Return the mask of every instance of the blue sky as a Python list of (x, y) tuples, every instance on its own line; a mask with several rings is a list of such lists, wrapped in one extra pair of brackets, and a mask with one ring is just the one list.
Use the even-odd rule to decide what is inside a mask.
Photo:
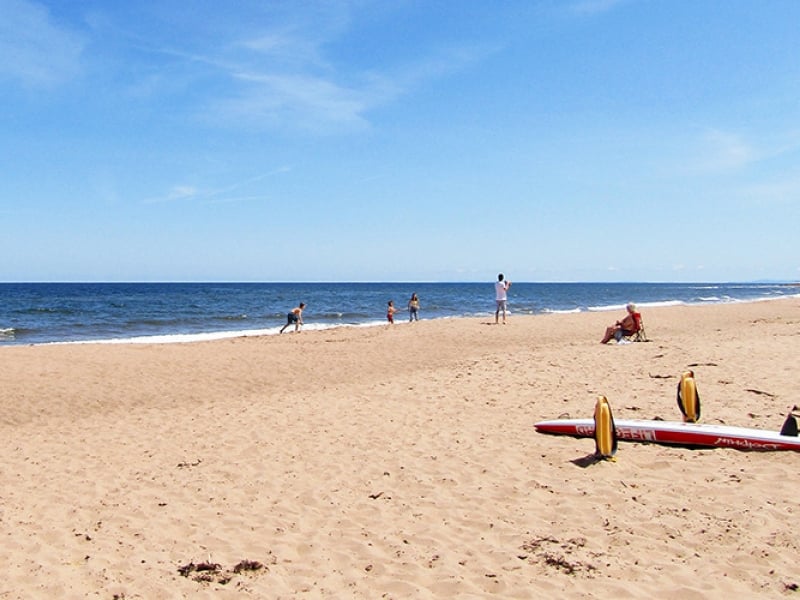
[(493, 281), (500, 270), (517, 281), (728, 281), (800, 278), (800, 3), (793, 0), (527, 0), (267, 1), (58, 1), (0, 0), (0, 223), (0, 281)]

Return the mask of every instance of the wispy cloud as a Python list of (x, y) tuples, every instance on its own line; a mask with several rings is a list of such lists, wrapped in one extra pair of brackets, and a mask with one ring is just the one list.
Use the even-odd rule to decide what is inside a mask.
[(191, 199), (198, 196), (200, 192), (194, 186), (179, 184), (180, 185), (175, 185), (166, 193), (162, 195), (145, 199), (143, 203), (150, 204), (165, 203)]
[(289, 75), (262, 73), (237, 73), (232, 78), (241, 84), (235, 96), (216, 100), (211, 114), (251, 125), (256, 124), (272, 127), (288, 127), (321, 131), (340, 128), (364, 127), (367, 123), (364, 113), (371, 104), (369, 90), (348, 88), (329, 79), (317, 76), (294, 74)]
[(181, 202), (192, 202), (205, 204), (220, 203), (228, 203), (259, 198), (264, 198), (260, 195), (243, 195), (231, 196), (231, 194), (267, 178), (291, 171), (290, 167), (283, 166), (267, 172), (218, 188), (202, 188), (191, 185), (181, 184), (174, 185), (170, 190), (163, 194), (145, 199), (142, 203), (149, 204), (155, 204)]
[(336, 60), (328, 49), (352, 33), (347, 4), (330, 3), (325, 9), (318, 7), (313, 19), (299, 10), (270, 22), (269, 26), (240, 23), (223, 30), (234, 32), (199, 51), (186, 41), (147, 45), (147, 41), (137, 36), (130, 36), (144, 56), (170, 56), (170, 80), (152, 79), (152, 69), (141, 69), (150, 78), (141, 86), (132, 89), (155, 92), (155, 85), (184, 80), (188, 92), (194, 86), (204, 86), (197, 95), (196, 115), (203, 121), (250, 128), (298, 129), (324, 134), (368, 128), (370, 111), (390, 103), (421, 86), (480, 61), (495, 49), (475, 45), (431, 50), (426, 54), (418, 48), (421, 58), (403, 64), (358, 66)]
[(230, 193), (262, 180), (268, 178), (291, 171), (291, 167), (286, 166), (282, 166), (259, 175), (254, 176), (219, 189), (209, 192), (209, 196), (217, 196)]
[[(483, 59), (497, 48), (482, 46), (450, 48), (431, 54), (421, 60), (382, 71), (340, 72), (333, 67), (317, 68), (327, 64), (318, 48), (307, 48), (307, 41), (297, 42), (302, 49), (299, 53), (309, 56), (308, 63), (295, 62), (292, 69), (273, 69), (264, 65), (230, 70), (230, 78), (239, 85), (236, 95), (216, 101), (214, 113), (235, 120), (275, 127), (289, 126), (323, 133), (369, 127), (369, 111), (395, 101), (417, 88), (446, 75), (459, 71)], [(290, 48), (297, 47), (283, 38), (280, 43), (283, 52), (297, 56)]]
[[(329, 2), (298, 5), (292, 3), (232, 11), (225, 9), (199, 22), (169, 7), (159, 9), (156, 23), (131, 26), (113, 11), (92, 15), (89, 24), (94, 36), (114, 41), (109, 46), (120, 53), (119, 68), (125, 70), (126, 92), (140, 100), (175, 103), (181, 107), (179, 114), (191, 116), (205, 123), (251, 129), (301, 130), (318, 134), (359, 131), (370, 127), (370, 111), (387, 105), (425, 85), (481, 61), (497, 49), (468, 43), (442, 48), (415, 48), (415, 58), (393, 64), (339, 59), (331, 49), (348, 44), (348, 36), (355, 35), (352, 2)], [(165, 19), (169, 21), (171, 36), (161, 35)], [(220, 26), (207, 27), (210, 21)]]
[(254, 53), (263, 57), (269, 57), (271, 62), (277, 65), (307, 68), (308, 66), (325, 67), (329, 66), (322, 54), (321, 50), (324, 40), (316, 36), (309, 37), (293, 34), (289, 31), (278, 29), (279, 30), (262, 32), (254, 36), (234, 43), (235, 46)]
[(756, 164), (779, 165), (781, 161), (787, 161), (791, 164), (795, 163), (795, 157), (800, 150), (800, 131), (794, 130), (775, 131), (737, 132), (718, 129), (706, 129), (684, 144), (691, 150), (683, 160), (686, 171), (693, 173), (724, 173), (737, 171), (749, 168)]
[(80, 72), (81, 55), (86, 41), (78, 34), (55, 23), (46, 9), (39, 4), (22, 0), (0, 0), (0, 54), (3, 58), (0, 62), (0, 77), (9, 78), (30, 86), (41, 87), (49, 87), (70, 79)]
[(706, 132), (704, 139), (704, 145), (707, 151), (706, 167), (723, 170), (736, 169), (748, 164), (757, 158), (757, 154), (753, 147), (738, 134), (716, 130)]

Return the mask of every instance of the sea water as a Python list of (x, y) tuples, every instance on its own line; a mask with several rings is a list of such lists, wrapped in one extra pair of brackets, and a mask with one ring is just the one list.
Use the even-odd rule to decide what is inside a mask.
[[(421, 320), (473, 316), (494, 318), (494, 281), (465, 283), (0, 283), (0, 345), (101, 341), (106, 343), (181, 342), (241, 336), (277, 334), (286, 321), (286, 313), (300, 302), (305, 302), (304, 329), (384, 325), (387, 302), (392, 299), (397, 307), (404, 310), (412, 293), (419, 295)], [(757, 301), (800, 295), (800, 287), (777, 283), (514, 283), (509, 291), (509, 312), (528, 315), (547, 313), (622, 310), (627, 302), (634, 301), (642, 308), (683, 304), (704, 304)], [(402, 312), (394, 318), (398, 324), (406, 321)]]

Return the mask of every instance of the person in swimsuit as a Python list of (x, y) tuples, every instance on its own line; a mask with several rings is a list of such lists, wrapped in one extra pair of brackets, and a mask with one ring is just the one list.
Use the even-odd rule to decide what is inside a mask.
[(287, 315), (287, 322), (281, 329), (279, 333), (283, 333), (286, 328), (293, 324), (294, 324), (295, 328), (295, 332), (299, 331), (300, 326), (303, 324), (302, 313), (306, 305), (301, 302), (298, 306), (292, 309)]
[(419, 304), (419, 300), (416, 293), (413, 293), (408, 303), (409, 317), (409, 322), (416, 320), (418, 321)]
[(617, 321), (614, 325), (607, 328), (603, 337), (599, 343), (606, 344), (613, 337), (619, 342), (625, 337), (635, 334), (640, 328), (640, 322), (641, 316), (637, 313), (635, 304), (629, 303), (626, 308), (628, 314), (621, 320)]
[(394, 315), (398, 310), (394, 305), (393, 300), (389, 300), (387, 308), (387, 319), (390, 324), (394, 324)]

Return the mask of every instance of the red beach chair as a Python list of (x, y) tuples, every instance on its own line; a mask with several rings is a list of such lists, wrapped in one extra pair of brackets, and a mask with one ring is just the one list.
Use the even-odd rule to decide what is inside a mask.
[(640, 312), (634, 312), (633, 315), (636, 329), (628, 335), (622, 338), (630, 342), (645, 342), (649, 341), (644, 328), (642, 316)]

